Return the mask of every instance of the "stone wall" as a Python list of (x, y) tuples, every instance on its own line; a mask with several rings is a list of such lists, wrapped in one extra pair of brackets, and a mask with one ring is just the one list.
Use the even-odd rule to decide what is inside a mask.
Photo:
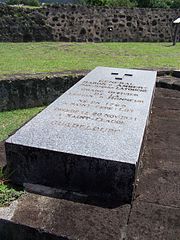
[(176, 10), (158, 9), (145, 9), (109, 8), (95, 7), (75, 6), (62, 6), (60, 7), (51, 7), (46, 10), (47, 20), (48, 24), (53, 28), (53, 35), (55, 40), (66, 41), (92, 41), (96, 42), (117, 41), (172, 41), (172, 25), (173, 20), (180, 16), (180, 9)]
[[(95, 7), (91, 7), (72, 5), (66, 5), (52, 6), (31, 10), (33, 9), (13, 8), (1, 5), (0, 10), (0, 41), (45, 41), (49, 40), (60, 41), (75, 41), (82, 42), (89, 41), (100, 42), (115, 41), (119, 42), (128, 41), (172, 41), (173, 27), (172, 21), (180, 15), (180, 9), (143, 9), (133, 8), (135, 9), (121, 8)], [(178, 42), (180, 39), (180, 31), (179, 29), (178, 38)]]
[(65, 74), (61, 73), (55, 74), (48, 74), (48, 76), (44, 76), (40, 74), (30, 75), (6, 76), (4, 79), (0, 79), (0, 111), (12, 110), (15, 109), (35, 107), (39, 106), (48, 105), (66, 91), (72, 86), (88, 72), (80, 72), (75, 74), (73, 73)]
[(28, 9), (14, 7), (10, 7), (3, 5), (0, 4), (0, 41), (3, 42), (8, 42), (6, 41), (15, 42), (40, 41), (48, 41), (53, 39), (52, 30), (52, 28), (47, 25), (46, 22), (47, 18), (40, 11)]
[[(90, 71), (75, 71), (77, 72), (55, 73), (50, 73), (45, 75), (41, 74), (25, 75), (8, 75), (0, 79), (0, 111), (6, 111), (16, 109), (35, 107), (47, 105), (52, 102), (76, 83)], [(156, 84), (157, 87), (169, 88), (170, 89), (180, 90), (180, 71), (166, 70), (158, 70), (157, 74), (158, 76)]]

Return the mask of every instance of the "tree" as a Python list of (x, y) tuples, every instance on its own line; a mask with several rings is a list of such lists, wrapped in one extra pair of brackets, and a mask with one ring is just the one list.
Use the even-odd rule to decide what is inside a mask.
[(5, 2), (9, 5), (17, 5), (22, 4), (30, 6), (40, 6), (40, 4), (39, 0), (8, 0)]
[(171, 8), (180, 8), (180, 0), (174, 0), (171, 6)]
[(133, 7), (137, 6), (137, 4), (136, 0), (80, 0), (80, 3), (86, 5), (104, 6), (109, 6), (116, 7), (120, 6), (125, 7)]
[[(145, 7), (154, 8), (168, 8), (173, 7), (171, 6), (175, 3), (173, 2), (179, 2), (180, 4), (180, 0), (137, 0), (138, 4), (139, 7), (143, 7), (147, 8)], [(179, 4), (174, 4), (177, 5)]]

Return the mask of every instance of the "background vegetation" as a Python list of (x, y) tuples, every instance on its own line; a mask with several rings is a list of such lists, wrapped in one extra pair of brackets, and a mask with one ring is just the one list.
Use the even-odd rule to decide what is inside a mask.
[(91, 70), (97, 66), (101, 66), (133, 68), (147, 68), (151, 69), (164, 68), (169, 68), (180, 69), (180, 43), (173, 47), (172, 48), (172, 43), (120, 43), (76, 43), (68, 42), (70, 43), (56, 42), (32, 42), (30, 43), (0, 43), (0, 75), (9, 74), (30, 73), (30, 74), (42, 72), (46, 73), (51, 72), (58, 72), (72, 70)]
[[(127, 7), (135, 7), (161, 8), (179, 8), (180, 6), (180, 0), (73, 0), (75, 1), (71, 0), (69, 1), (72, 2), (85, 5), (103, 6), (122, 7), (120, 6)], [(33, 6), (38, 6), (40, 5), (39, 0), (10, 0), (6, 0), (6, 3), (10, 5), (16, 5), (21, 4)], [(45, 0), (46, 3), (62, 3), (65, 1), (63, 0)], [(42, 2), (45, 2), (42, 0), (40, 0)]]
[(180, 7), (180, 0), (79, 0), (83, 3), (88, 5), (92, 5), (109, 6), (119, 6), (130, 7), (134, 7), (147, 8), (145, 7), (152, 8), (176, 8)]
[(40, 6), (40, 4), (39, 0), (7, 0), (6, 3), (6, 4), (11, 5), (17, 5), (21, 4), (29, 6)]
[(143, 7), (158, 8), (175, 8), (180, 7), (180, 0), (136, 0), (137, 6), (139, 7)]

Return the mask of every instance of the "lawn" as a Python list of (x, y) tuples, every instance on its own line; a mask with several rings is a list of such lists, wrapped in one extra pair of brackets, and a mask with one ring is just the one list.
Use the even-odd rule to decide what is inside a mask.
[[(0, 112), (0, 141), (5, 140), (8, 136), (10, 134), (25, 123), (27, 121), (42, 110), (44, 108), (42, 107), (38, 107), (40, 108), (36, 108), (17, 110), (4, 112)], [(16, 199), (23, 194), (23, 191), (18, 191), (20, 190), (15, 189), (9, 184), (8, 177), (6, 178), (3, 173), (1, 167), (0, 169), (0, 207), (2, 207), (10, 204), (10, 202)]]
[(17, 129), (34, 116), (38, 113), (44, 108), (42, 107), (37, 107), (39, 108), (34, 108), (18, 110), (8, 111), (4, 112), (0, 112), (0, 141), (5, 140), (8, 136), (10, 134)]
[(132, 68), (173, 68), (180, 69), (180, 42), (175, 46), (171, 46), (171, 43), (73, 43), (51, 42), (44, 42), (38, 43), (33, 43), (0, 43), (0, 75), (4, 74), (25, 73), (54, 72), (69, 70), (87, 70), (95, 68), (97, 66), (123, 67)]

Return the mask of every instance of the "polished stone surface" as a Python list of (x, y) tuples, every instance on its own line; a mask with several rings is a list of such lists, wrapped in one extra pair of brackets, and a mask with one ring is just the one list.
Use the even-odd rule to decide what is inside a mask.
[(120, 69), (97, 67), (49, 106), (18, 131), (5, 142), (9, 143), (48, 150), (74, 154), (102, 159), (111, 160), (135, 164), (138, 160), (140, 150), (145, 128), (147, 122), (153, 93), (156, 77), (156, 72), (152, 71), (145, 71), (125, 69)]
[(99, 196), (106, 201), (110, 200), (111, 204), (117, 202), (130, 203), (132, 196), (136, 165), (138, 161), (145, 129), (148, 122), (148, 117), (151, 106), (156, 77), (156, 71), (146, 71), (98, 67), (81, 80), (49, 106), (19, 130), (6, 141), (7, 171), (10, 175), (13, 182), (20, 185), (24, 183), (34, 183), (81, 193), (94, 196), (99, 203)]

